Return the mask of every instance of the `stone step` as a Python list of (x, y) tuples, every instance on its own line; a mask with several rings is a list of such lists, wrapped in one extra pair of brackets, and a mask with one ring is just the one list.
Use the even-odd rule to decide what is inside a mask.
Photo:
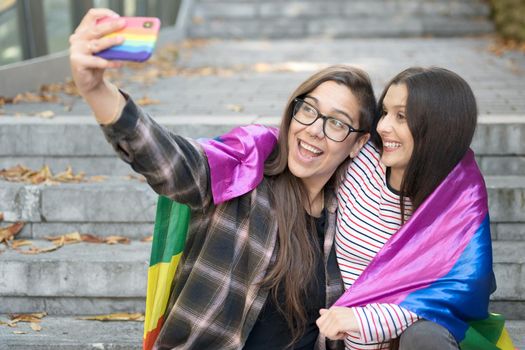
[[(38, 332), (31, 329), (29, 323), (19, 323), (15, 329), (4, 325), (0, 325), (0, 350), (93, 350), (97, 349), (114, 350), (142, 350), (143, 322), (122, 321), (118, 322), (107, 322), (80, 320), (74, 317), (61, 317), (45, 316), (40, 323), (42, 330)], [(9, 321), (8, 316), (2, 315), (0, 321)], [(25, 333), (21, 334), (15, 334), (16, 331)]]
[[(151, 235), (156, 208), (157, 194), (144, 182), (135, 179), (107, 176), (101, 182), (69, 183), (61, 183), (54, 185), (37, 185), (0, 181), (0, 209), (6, 222), (24, 221), (26, 225), (19, 236), (21, 238), (41, 239), (47, 236), (61, 234), (76, 231), (106, 236), (111, 235), (120, 235), (135, 239), (139, 239)], [(486, 176), (485, 180), (489, 197), (489, 207), (494, 239), (505, 240), (525, 240), (525, 176)]]
[[(7, 302), (0, 303), (0, 313), (29, 312), (45, 311), (51, 314), (105, 313), (119, 311), (142, 311), (144, 307), (143, 301), (146, 294), (147, 272), (151, 243), (133, 241), (126, 245), (122, 244), (114, 245), (81, 243), (64, 246), (52, 252), (32, 255), (28, 255), (9, 249), (0, 254), (0, 297)], [(494, 266), (498, 287), (491, 299), (496, 303), (493, 308), (496, 311), (508, 310), (511, 303), (525, 303), (525, 274), (525, 258), (522, 253), (525, 249), (525, 242), (497, 242), (493, 242)], [(525, 309), (512, 311), (512, 318), (525, 319)], [(49, 242), (35, 240), (35, 245), (40, 247), (51, 246)]]
[[(127, 175), (133, 172), (128, 166), (117, 159), (112, 148), (105, 140), (98, 126), (92, 117), (72, 116), (64, 116), (51, 119), (0, 117), (0, 169), (22, 164), (33, 169), (38, 169), (47, 163), (53, 171), (63, 171), (69, 164), (77, 172), (83, 171), (88, 175)], [(525, 116), (517, 115), (484, 115), (479, 118), (478, 126), (472, 146), (477, 155), (480, 167), (485, 175), (525, 175)], [(163, 116), (156, 117), (156, 120), (173, 131), (185, 136), (196, 138), (214, 137), (228, 131), (235, 126), (256, 123), (271, 125), (277, 125), (279, 119), (254, 115), (241, 116), (180, 116), (176, 118)]]
[[(446, 37), (488, 34), (493, 32), (494, 28), (493, 24), (486, 19), (466, 19), (428, 16), (414, 20), (408, 20), (404, 18), (307, 18), (301, 19), (275, 18), (270, 23), (265, 19), (238, 19), (234, 20), (226, 19), (211, 19), (203, 22), (199, 19), (195, 19), (196, 23), (188, 28), (188, 34), (190, 38), (246, 39), (282, 39), (312, 37), (335, 38), (375, 38), (418, 37), (425, 36)], [(380, 20), (381, 25), (377, 25)]]
[(4, 219), (9, 222), (24, 221), (26, 225), (18, 237), (36, 239), (76, 231), (83, 233), (90, 233), (104, 236), (113, 235), (125, 236), (134, 239), (144, 238), (152, 234), (152, 230), (156, 206), (157, 196), (146, 183), (135, 180), (127, 180), (115, 177), (109, 177), (103, 181), (73, 184), (43, 185), (30, 185), (0, 181), (0, 210), (4, 215)]
[[(28, 323), (19, 323), (16, 328), (10, 328), (6, 326), (0, 326), (0, 350), (93, 350), (97, 349), (114, 350), (142, 350), (143, 322), (104, 322), (80, 320), (74, 317), (58, 317), (48, 316), (43, 318), (41, 322), (42, 330), (38, 332), (32, 330)], [(525, 347), (525, 321), (520, 320), (516, 321), (508, 321), (506, 327), (517, 349)], [(7, 321), (8, 317), (0, 315), (0, 320)], [(26, 334), (15, 334), (14, 331), (21, 331)]]
[[(128, 301), (139, 298), (144, 298), (146, 294), (146, 279), (151, 243), (133, 241), (128, 244), (118, 244), (114, 245), (90, 243), (82, 243), (66, 245), (52, 252), (36, 254), (22, 254), (12, 249), (8, 249), (0, 255), (0, 277), (0, 296), (5, 297), (19, 297), (21, 301), (25, 297), (48, 298), (89, 298), (95, 305), (97, 298), (102, 298), (101, 302), (107, 302), (107, 298), (116, 298)], [(45, 241), (33, 241), (37, 247), (51, 247), (52, 243)], [(35, 306), (39, 305), (36, 301)]]
[(326, 36), (335, 38), (348, 37), (399, 37), (428, 35), (439, 36), (452, 36), (487, 33), (493, 31), (493, 25), (488, 19), (491, 10), (486, 3), (479, 1), (397, 1), (376, 0), (372, 1), (290, 1), (283, 3), (279, 1), (253, 2), (225, 1), (196, 1), (190, 14), (192, 20), (188, 31), (189, 37), (208, 38), (290, 38)]

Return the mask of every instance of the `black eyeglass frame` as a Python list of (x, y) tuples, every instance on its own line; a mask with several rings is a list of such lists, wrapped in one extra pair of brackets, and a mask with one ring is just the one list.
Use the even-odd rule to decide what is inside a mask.
[[(292, 112), (292, 116), (294, 120), (303, 125), (308, 126), (314, 124), (320, 117), (323, 121), (323, 132), (326, 137), (335, 142), (341, 142), (345, 141), (348, 136), (353, 132), (362, 133), (367, 131), (363, 129), (354, 129), (351, 125), (336, 118), (324, 115), (314, 106), (301, 98), (295, 98), (293, 102), (294, 102), (294, 107)], [(326, 121), (329, 119), (334, 119), (344, 124), (348, 127), (348, 132), (346, 136), (341, 140), (335, 140), (329, 136), (327, 134), (325, 130), (326, 126)], [(300, 121), (295, 117), (296, 113), (295, 109), (297, 108), (297, 103), (304, 103), (317, 112), (317, 117), (310, 123), (305, 123)]]

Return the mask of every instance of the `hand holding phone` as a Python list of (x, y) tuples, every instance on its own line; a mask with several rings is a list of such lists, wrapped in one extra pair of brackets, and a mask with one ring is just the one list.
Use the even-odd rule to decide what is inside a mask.
[[(155, 17), (120, 17), (126, 21), (126, 26), (121, 30), (110, 34), (107, 36), (123, 36), (125, 41), (121, 44), (94, 54), (109, 60), (121, 60), (142, 62), (150, 58), (154, 49), (160, 27), (160, 20)], [(97, 22), (100, 23), (110, 19), (104, 18)]]

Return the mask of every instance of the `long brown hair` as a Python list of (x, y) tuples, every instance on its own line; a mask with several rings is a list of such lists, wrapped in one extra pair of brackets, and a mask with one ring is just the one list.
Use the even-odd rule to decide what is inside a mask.
[[(292, 333), (291, 345), (299, 339), (305, 331), (306, 323), (305, 301), (304, 289), (316, 280), (316, 257), (319, 251), (313, 221), (306, 218), (305, 211), (310, 205), (306, 190), (300, 179), (291, 174), (288, 168), (288, 135), (294, 107), (294, 98), (303, 97), (325, 82), (332, 81), (348, 87), (357, 99), (360, 107), (359, 123), (358, 127), (367, 131), (371, 128), (376, 107), (376, 103), (370, 79), (365, 72), (357, 68), (341, 65), (335, 65), (322, 70), (312, 76), (304, 82), (293, 92), (288, 101), (282, 118), (277, 146), (265, 164), (265, 175), (270, 176), (272, 183), (272, 196), (278, 227), (277, 247), (278, 251), (275, 263), (270, 269), (262, 284), (270, 289), (273, 297), (285, 318)], [(333, 188), (341, 178), (348, 164), (349, 157), (337, 169), (327, 185)], [(284, 305), (280, 305), (277, 299), (277, 292), (280, 287), (284, 292)], [(326, 281), (320, 281), (323, 285)]]
[[(405, 221), (405, 205), (404, 198), (409, 197), (412, 203), (412, 210), (415, 211), (443, 180), (464, 156), (469, 148), (474, 134), (477, 122), (477, 109), (475, 97), (470, 87), (466, 81), (454, 72), (443, 68), (435, 67), (425, 68), (413, 67), (405, 70), (394, 77), (386, 86), (378, 102), (378, 108), (382, 109), (384, 98), (390, 86), (396, 84), (405, 84), (408, 91), (406, 110), (408, 126), (414, 141), (414, 149), (403, 176), (400, 192), (401, 220)], [(371, 138), (382, 149), (381, 138), (374, 132)]]

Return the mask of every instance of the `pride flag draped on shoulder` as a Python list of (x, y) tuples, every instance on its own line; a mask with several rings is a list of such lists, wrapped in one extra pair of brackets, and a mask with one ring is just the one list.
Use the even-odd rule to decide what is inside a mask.
[[(357, 280), (335, 304), (342, 306), (360, 306), (372, 303), (395, 303), (426, 319), (439, 323), (448, 329), (458, 341), (462, 350), (514, 350), (502, 316), (488, 313), (489, 295), (496, 289), (492, 265), (492, 254), (486, 189), (483, 179), (475, 161), (473, 152), (469, 151), (464, 158), (412, 216), (409, 220), (385, 245)], [(220, 138), (201, 142), (209, 162), (214, 203), (218, 204), (246, 193), (255, 188), (262, 178), (265, 160), (271, 152), (277, 140), (277, 129), (253, 125), (236, 129)], [(151, 349), (162, 326), (177, 264), (184, 247), (189, 218), (189, 208), (160, 196), (157, 210), (150, 267), (148, 274), (148, 284), (144, 333), (144, 350)]]
[(464, 350), (515, 349), (504, 327), (504, 320), (500, 315), (488, 314), (489, 295), (495, 290), (495, 280), (492, 268), (492, 251), (486, 187), (483, 178), (475, 161), (473, 152), (469, 151), (463, 159), (415, 212), (405, 225), (388, 241), (356, 281), (335, 304), (341, 306), (361, 306), (372, 303), (395, 303), (426, 319), (442, 325), (449, 330)]
[[(253, 125), (236, 128), (219, 138), (200, 141), (208, 159), (211, 173), (211, 183), (214, 202), (217, 204), (242, 195), (254, 189), (263, 178), (264, 162), (274, 148), (278, 133), (277, 129)], [(173, 201), (166, 197), (159, 196), (157, 207), (150, 262), (148, 272), (145, 321), (144, 328), (143, 349), (148, 350), (152, 348), (164, 322), (173, 281), (178, 263), (184, 249), (187, 231), (190, 218), (190, 211), (187, 206)]]

